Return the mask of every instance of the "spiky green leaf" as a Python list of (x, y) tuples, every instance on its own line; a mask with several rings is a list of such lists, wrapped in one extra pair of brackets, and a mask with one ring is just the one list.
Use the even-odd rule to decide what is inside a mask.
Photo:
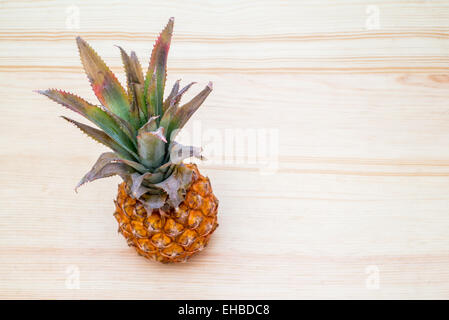
[(211, 92), (213, 88), (212, 82), (209, 82), (207, 86), (197, 95), (190, 101), (184, 105), (177, 109), (176, 116), (180, 121), (179, 127), (178, 125), (177, 128), (182, 128), (187, 122), (190, 118), (202, 104)]
[(109, 177), (115, 175), (121, 176), (123, 180), (128, 183), (131, 181), (131, 174), (135, 172), (135, 170), (129, 166), (125, 164), (118, 161), (119, 159), (116, 154), (111, 152), (107, 152), (100, 155), (96, 162), (89, 172), (82, 178), (78, 184), (75, 189), (76, 190), (82, 185), (89, 182), (102, 178)]
[(146, 100), (147, 106), (147, 113), (148, 117), (159, 116), (157, 105), (158, 103), (158, 96), (159, 92), (156, 90), (157, 84), (156, 78), (156, 74), (153, 74), (149, 83), (149, 86), (147, 92), (147, 102)]
[(166, 26), (159, 36), (152, 51), (149, 67), (146, 74), (145, 83), (145, 88), (146, 100), (149, 105), (149, 109), (148, 116), (153, 116), (157, 115), (162, 116), (163, 108), (163, 97), (166, 79), (166, 70), (167, 58), (170, 46), (174, 22), (174, 18), (170, 18)]
[(145, 97), (144, 90), (145, 82), (144, 77), (140, 63), (135, 52), (131, 50), (130, 60), (134, 67), (139, 82), (134, 84), (134, 90), (133, 94), (135, 95), (135, 100), (137, 104), (139, 109), (139, 113), (141, 121), (140, 124), (142, 125), (148, 119), (147, 110), (145, 102)]
[(137, 131), (131, 124), (112, 112), (102, 106), (99, 107), (104, 111), (112, 118), (113, 118), (122, 131), (122, 132), (126, 134), (129, 139), (133, 144), (136, 149), (137, 145), (135, 141), (135, 136), (137, 135)]
[(87, 119), (91, 121), (104, 131), (109, 136), (135, 157), (136, 161), (138, 158), (134, 145), (127, 135), (123, 132), (120, 126), (112, 116), (99, 107), (91, 104), (76, 95), (59, 90), (53, 89), (49, 89), (47, 90), (40, 90), (38, 92), (48, 97), (54, 101), (82, 115)]
[(123, 159), (122, 159), (117, 160), (117, 161), (125, 164), (131, 167), (141, 173), (145, 173), (148, 172), (148, 169), (141, 164), (137, 162), (131, 160)]
[(122, 118), (128, 121), (130, 120), (130, 105), (125, 91), (115, 76), (99, 56), (80, 36), (76, 38), (82, 63), (88, 78), (95, 93), (101, 104)]
[(130, 55), (130, 59), (132, 64), (135, 71), (135, 76), (136, 74), (138, 81), (136, 82), (143, 84), (144, 84), (144, 76), (142, 70), (141, 65), (135, 52), (136, 51), (131, 51)]
[(121, 53), (122, 60), (124, 67), (126, 75), (127, 81), (127, 85), (128, 97), (130, 105), (130, 121), (134, 129), (139, 129), (141, 122), (139, 111), (139, 93), (135, 92), (136, 88), (133, 84), (144, 84), (142, 77), (143, 77), (140, 67), (140, 65), (134, 53), (134, 60), (128, 55), (124, 49), (119, 46), (118, 47)]
[(148, 112), (145, 100), (144, 91), (144, 86), (143, 84), (133, 83), (133, 88), (134, 88), (133, 92), (135, 101), (138, 107), (140, 120), (140, 125), (141, 125), (145, 124), (148, 118)]
[(131, 154), (119, 144), (105, 133), (102, 131), (89, 126), (69, 118), (64, 116), (61, 117), (74, 125), (87, 135), (96, 141), (108, 147), (119, 155), (126, 159), (130, 160), (134, 159), (133, 155)]
[(189, 88), (193, 85), (197, 83), (195, 82), (191, 82), (191, 83), (184, 87), (173, 97), (173, 101), (172, 104), (177, 105), (178, 105), (184, 93), (186, 93)]
[(172, 106), (166, 111), (170, 114), (163, 120), (161, 126), (169, 129), (166, 129), (166, 135), (169, 141), (173, 141), (177, 134), (179, 132), (194, 113), (202, 104), (212, 90), (212, 82), (209, 82), (207, 86), (189, 102), (180, 107)]
[(164, 102), (163, 107), (163, 113), (171, 106), (173, 98), (177, 95), (179, 90), (180, 84), (181, 79), (178, 79), (173, 86), (171, 91), (169, 95)]
[(147, 168), (155, 168), (161, 165), (165, 155), (165, 144), (167, 141), (163, 133), (163, 128), (160, 128), (155, 131), (151, 132), (142, 132), (137, 136), (138, 146), (138, 153), (140, 158), (140, 162), (144, 164)]
[(158, 127), (157, 125), (157, 121), (156, 121), (159, 116), (154, 116), (149, 119), (146, 124), (141, 127), (138, 131), (138, 134), (143, 134), (141, 133), (147, 132), (156, 131)]

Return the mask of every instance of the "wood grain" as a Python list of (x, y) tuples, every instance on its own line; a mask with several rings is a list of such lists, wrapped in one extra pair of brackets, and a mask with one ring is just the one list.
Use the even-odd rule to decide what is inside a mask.
[[(0, 1), (0, 153), (0, 298), (65, 299), (114, 298), (161, 299), (180, 298), (288, 298), (449, 298), (449, 3), (445, 1), (371, 1), (367, 3), (350, 1), (173, 1)], [(150, 263), (135, 254), (117, 233), (112, 211), (118, 177), (86, 185), (76, 194), (72, 188), (105, 148), (89, 140), (56, 116), (74, 115), (31, 91), (51, 87), (68, 89), (95, 102), (79, 60), (74, 39), (77, 34), (87, 39), (124, 82), (117, 44), (136, 51), (145, 67), (155, 37), (170, 16), (176, 16), (175, 33), (169, 59), (169, 85), (179, 78), (199, 82), (193, 92), (213, 80), (214, 92), (186, 130), (191, 133), (200, 124), (204, 132), (216, 128), (221, 135), (230, 128), (279, 129), (279, 169), (273, 175), (261, 175), (259, 164), (226, 164), (218, 153), (200, 167), (210, 178), (220, 202), (220, 225), (207, 250), (186, 264), (169, 266)], [(79, 9), (79, 29), (68, 29), (67, 21), (72, 5)], [(66, 285), (73, 265), (79, 271), (80, 289), (69, 289)], [(372, 10), (379, 10), (379, 26), (366, 28)], [(379, 288), (369, 285), (378, 270)]]

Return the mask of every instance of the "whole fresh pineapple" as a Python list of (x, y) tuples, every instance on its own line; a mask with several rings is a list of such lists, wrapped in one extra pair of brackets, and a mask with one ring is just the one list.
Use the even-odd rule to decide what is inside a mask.
[(144, 78), (140, 64), (134, 51), (129, 55), (119, 46), (127, 78), (127, 91), (124, 90), (114, 75), (98, 55), (85, 41), (78, 37), (77, 42), (82, 63), (92, 87), (101, 105), (93, 105), (73, 94), (54, 89), (42, 90), (38, 92), (85, 117), (101, 129), (97, 129), (68, 118), (63, 117), (93, 139), (109, 147), (114, 152), (107, 152), (102, 154), (89, 172), (82, 178), (77, 187), (94, 180), (115, 175), (119, 175), (123, 180), (118, 189), (114, 215), (119, 225), (119, 232), (125, 237), (129, 246), (133, 246), (139, 254), (149, 259), (165, 263), (185, 261), (206, 246), (211, 235), (217, 227), (217, 215), (218, 201), (212, 192), (210, 181), (199, 173), (195, 164), (183, 164), (184, 159), (192, 157), (201, 158), (201, 149), (184, 146), (174, 141), (175, 136), (212, 91), (211, 82), (189, 102), (180, 107), (180, 99), (193, 83), (181, 88), (178, 80), (165, 100), (163, 99), (166, 80), (166, 63), (175, 19), (171, 18), (154, 45), (148, 69)]

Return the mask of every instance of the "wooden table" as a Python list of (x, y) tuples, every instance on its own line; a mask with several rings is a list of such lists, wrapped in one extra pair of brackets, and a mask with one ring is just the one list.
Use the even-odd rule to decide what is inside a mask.
[[(0, 1), (0, 164), (0, 297), (40, 299), (133, 298), (141, 299), (201, 298), (449, 298), (449, 3), (445, 1), (333, 1), (329, 0), (299, 1), (72, 1)], [(199, 167), (209, 176), (220, 202), (220, 225), (207, 250), (183, 265), (158, 265), (137, 256), (116, 231), (112, 204), (120, 178), (111, 178), (89, 184), (74, 193), (74, 186), (105, 148), (88, 139), (57, 116), (62, 115), (82, 119), (31, 90), (53, 87), (70, 90), (96, 103), (82, 69), (74, 40), (80, 34), (96, 49), (123, 83), (124, 77), (117, 45), (136, 50), (145, 68), (154, 40), (170, 16), (176, 16), (175, 31), (170, 54), (168, 84), (181, 77), (185, 83), (198, 81), (189, 97), (213, 80), (214, 91), (185, 132), (190, 132), (200, 125), (202, 132), (221, 137), (241, 129), (272, 129), (279, 134), (277, 156), (270, 162), (279, 168), (265, 175), (260, 162), (227, 161), (217, 152)], [(200, 140), (205, 149), (221, 144)]]

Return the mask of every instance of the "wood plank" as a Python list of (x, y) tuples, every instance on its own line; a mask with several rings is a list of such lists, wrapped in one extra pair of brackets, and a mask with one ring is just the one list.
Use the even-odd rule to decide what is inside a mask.
[[(141, 299), (200, 298), (449, 298), (449, 125), (449, 4), (445, 1), (374, 1), (371, 5), (350, 1), (199, 1), (193, 2), (179, 1), (100, 1), (85, 2), (37, 1), (0, 1), (0, 147), (0, 298), (78, 298), (137, 298)], [(176, 16), (175, 34), (169, 60), (168, 81), (199, 82), (186, 96), (187, 100), (209, 81), (214, 81), (214, 91), (186, 128), (182, 141), (203, 145), (209, 161), (200, 164), (201, 171), (209, 176), (220, 203), (220, 226), (206, 250), (186, 264), (169, 266), (147, 262), (132, 251), (118, 233), (112, 211), (118, 177), (90, 183), (75, 193), (73, 187), (105, 148), (68, 126), (58, 115), (82, 119), (32, 91), (52, 87), (67, 89), (96, 102), (79, 62), (74, 37), (78, 34), (86, 38), (124, 82), (117, 44), (136, 51), (145, 67), (155, 37), (170, 16)], [(267, 164), (264, 158), (249, 164), (244, 150), (229, 161), (225, 148), (226, 133), (241, 130), (275, 130), (279, 135), (277, 155)], [(67, 15), (73, 12), (73, 4), (79, 9), (80, 29), (67, 29)], [(80, 289), (67, 289), (67, 280), (79, 270)], [(379, 10), (379, 27), (370, 26), (373, 10)], [(379, 287), (369, 285), (369, 279), (379, 279)], [(273, 174), (266, 173), (268, 164), (277, 169)]]

